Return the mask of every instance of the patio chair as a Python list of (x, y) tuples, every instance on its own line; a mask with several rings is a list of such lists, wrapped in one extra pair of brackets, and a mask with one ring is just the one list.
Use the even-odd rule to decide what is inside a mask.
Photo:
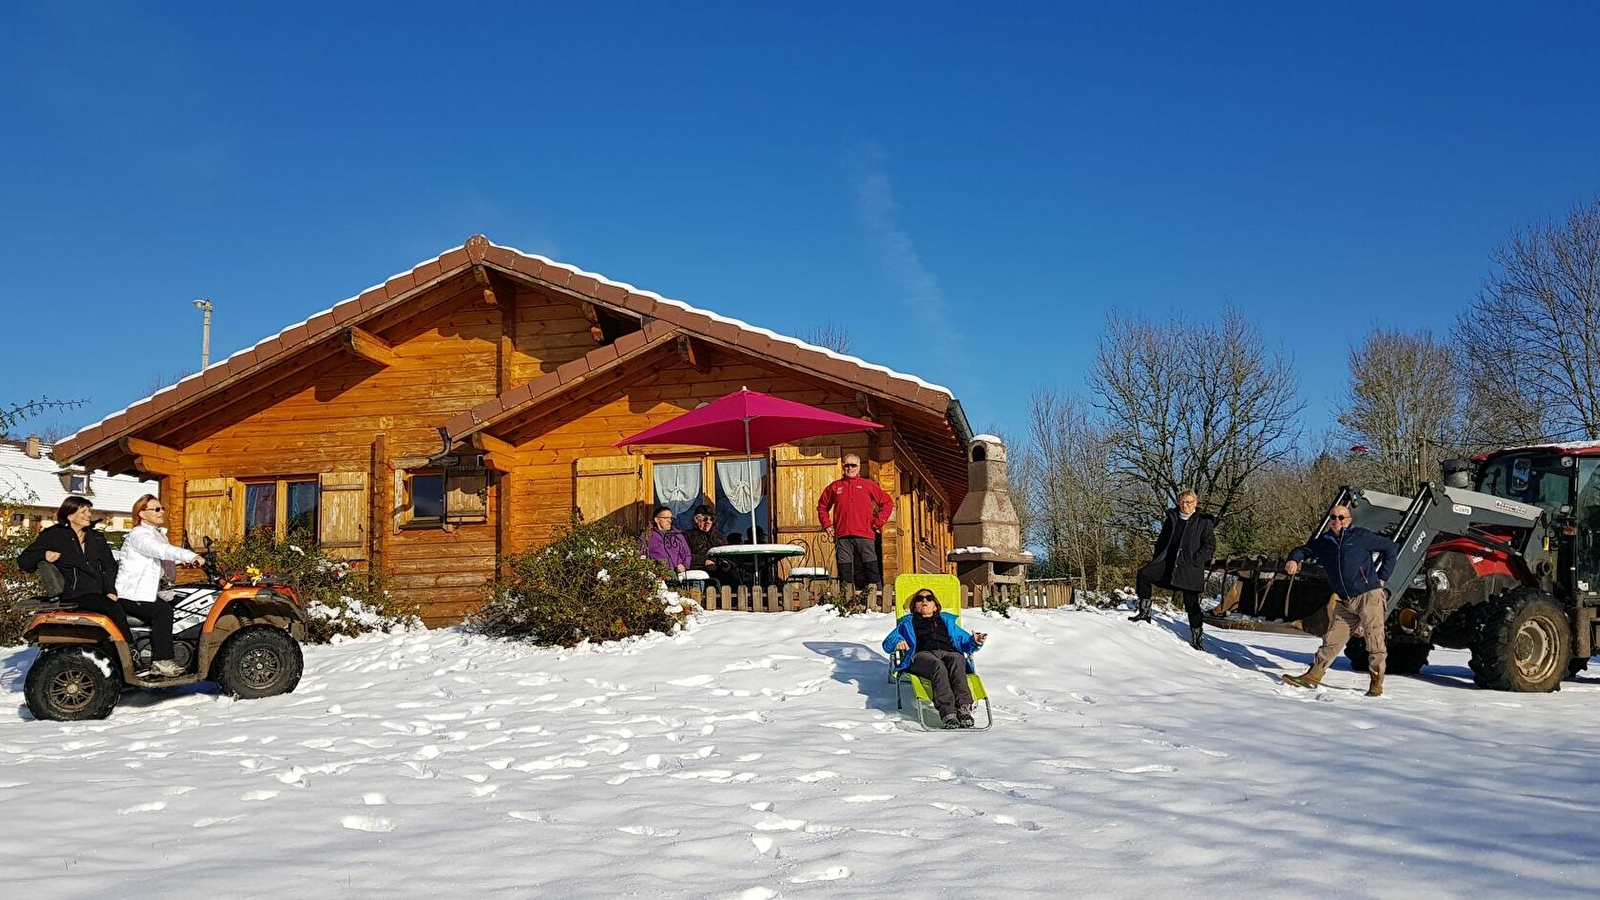
[(787, 543), (803, 548), (805, 552), (804, 556), (797, 557), (787, 572), (785, 580), (809, 585), (813, 582), (831, 580), (831, 574), (826, 567), (818, 565), (813, 556), (813, 552), (808, 542), (801, 538), (794, 538)]

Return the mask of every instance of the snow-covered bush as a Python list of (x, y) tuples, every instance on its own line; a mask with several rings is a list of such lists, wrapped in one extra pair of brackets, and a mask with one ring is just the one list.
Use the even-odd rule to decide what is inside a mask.
[(395, 600), (386, 588), (381, 573), (352, 568), (350, 563), (323, 555), (304, 535), (292, 534), (284, 540), (261, 528), (239, 540), (216, 546), (218, 569), (224, 574), (257, 572), (269, 574), (293, 587), (307, 610), (308, 640), (323, 644), (338, 636), (352, 636), (375, 631), (389, 632), (421, 626), (414, 609)]
[(603, 642), (654, 632), (669, 632), (698, 608), (691, 601), (667, 590), (663, 580), (671, 573), (663, 563), (641, 557), (637, 538), (608, 523), (575, 523), (561, 530), (550, 545), (506, 559), (508, 574), (495, 588), (491, 597), (471, 619), (472, 626), (488, 635), (528, 640), (541, 645), (573, 646), (583, 641)]

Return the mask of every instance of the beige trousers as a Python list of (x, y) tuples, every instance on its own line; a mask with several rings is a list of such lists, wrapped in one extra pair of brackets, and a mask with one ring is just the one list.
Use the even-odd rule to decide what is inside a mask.
[(1369, 669), (1372, 674), (1383, 675), (1386, 669), (1385, 616), (1388, 592), (1379, 588), (1348, 599), (1341, 597), (1337, 598), (1332, 620), (1314, 660), (1314, 667), (1326, 669), (1344, 648), (1354, 630), (1358, 628), (1364, 637), (1370, 658)]

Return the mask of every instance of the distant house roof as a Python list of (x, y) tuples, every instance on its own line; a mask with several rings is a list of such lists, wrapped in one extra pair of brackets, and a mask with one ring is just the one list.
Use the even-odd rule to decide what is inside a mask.
[[(642, 323), (661, 322), (825, 375), (847, 381), (947, 418), (958, 439), (969, 437), (964, 415), (949, 388), (701, 309), (539, 256), (495, 245), (479, 234), (460, 246), (372, 287), (113, 414), (58, 443), (56, 452), (62, 460), (77, 461), (109, 449), (139, 428), (283, 360), (302, 348), (325, 341), (429, 288), (479, 265), (540, 284), (638, 318)], [(458, 415), (452, 424), (467, 428), (514, 409), (545, 386), (538, 382)], [(605, 351), (563, 366), (558, 372), (602, 365)], [(96, 460), (103, 464), (115, 454), (108, 452)]]
[[(48, 509), (57, 509), (70, 492), (65, 489), (61, 475), (65, 470), (50, 454), (50, 445), (41, 445), (39, 459), (28, 455), (24, 443), (0, 439), (0, 501)], [(129, 476), (108, 474), (102, 471), (90, 472), (88, 496), (96, 510), (130, 515), (134, 503), (144, 494), (160, 494), (156, 482), (139, 480)]]

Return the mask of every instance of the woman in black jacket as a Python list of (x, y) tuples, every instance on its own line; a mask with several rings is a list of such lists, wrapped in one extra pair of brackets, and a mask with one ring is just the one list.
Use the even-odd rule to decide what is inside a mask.
[[(19, 566), (26, 572), (35, 572), (41, 561), (53, 563), (60, 571), (67, 585), (60, 599), (75, 604), (80, 611), (105, 615), (119, 628), (125, 640), (130, 634), (128, 614), (136, 615), (150, 625), (153, 656), (166, 661), (169, 669), (177, 670), (172, 662), (172, 607), (160, 602), (143, 603), (119, 599), (115, 588), (117, 564), (104, 537), (92, 527), (91, 502), (75, 494), (64, 500), (56, 515), (57, 524), (44, 529), (18, 557)], [(157, 674), (179, 674), (164, 671)]]

